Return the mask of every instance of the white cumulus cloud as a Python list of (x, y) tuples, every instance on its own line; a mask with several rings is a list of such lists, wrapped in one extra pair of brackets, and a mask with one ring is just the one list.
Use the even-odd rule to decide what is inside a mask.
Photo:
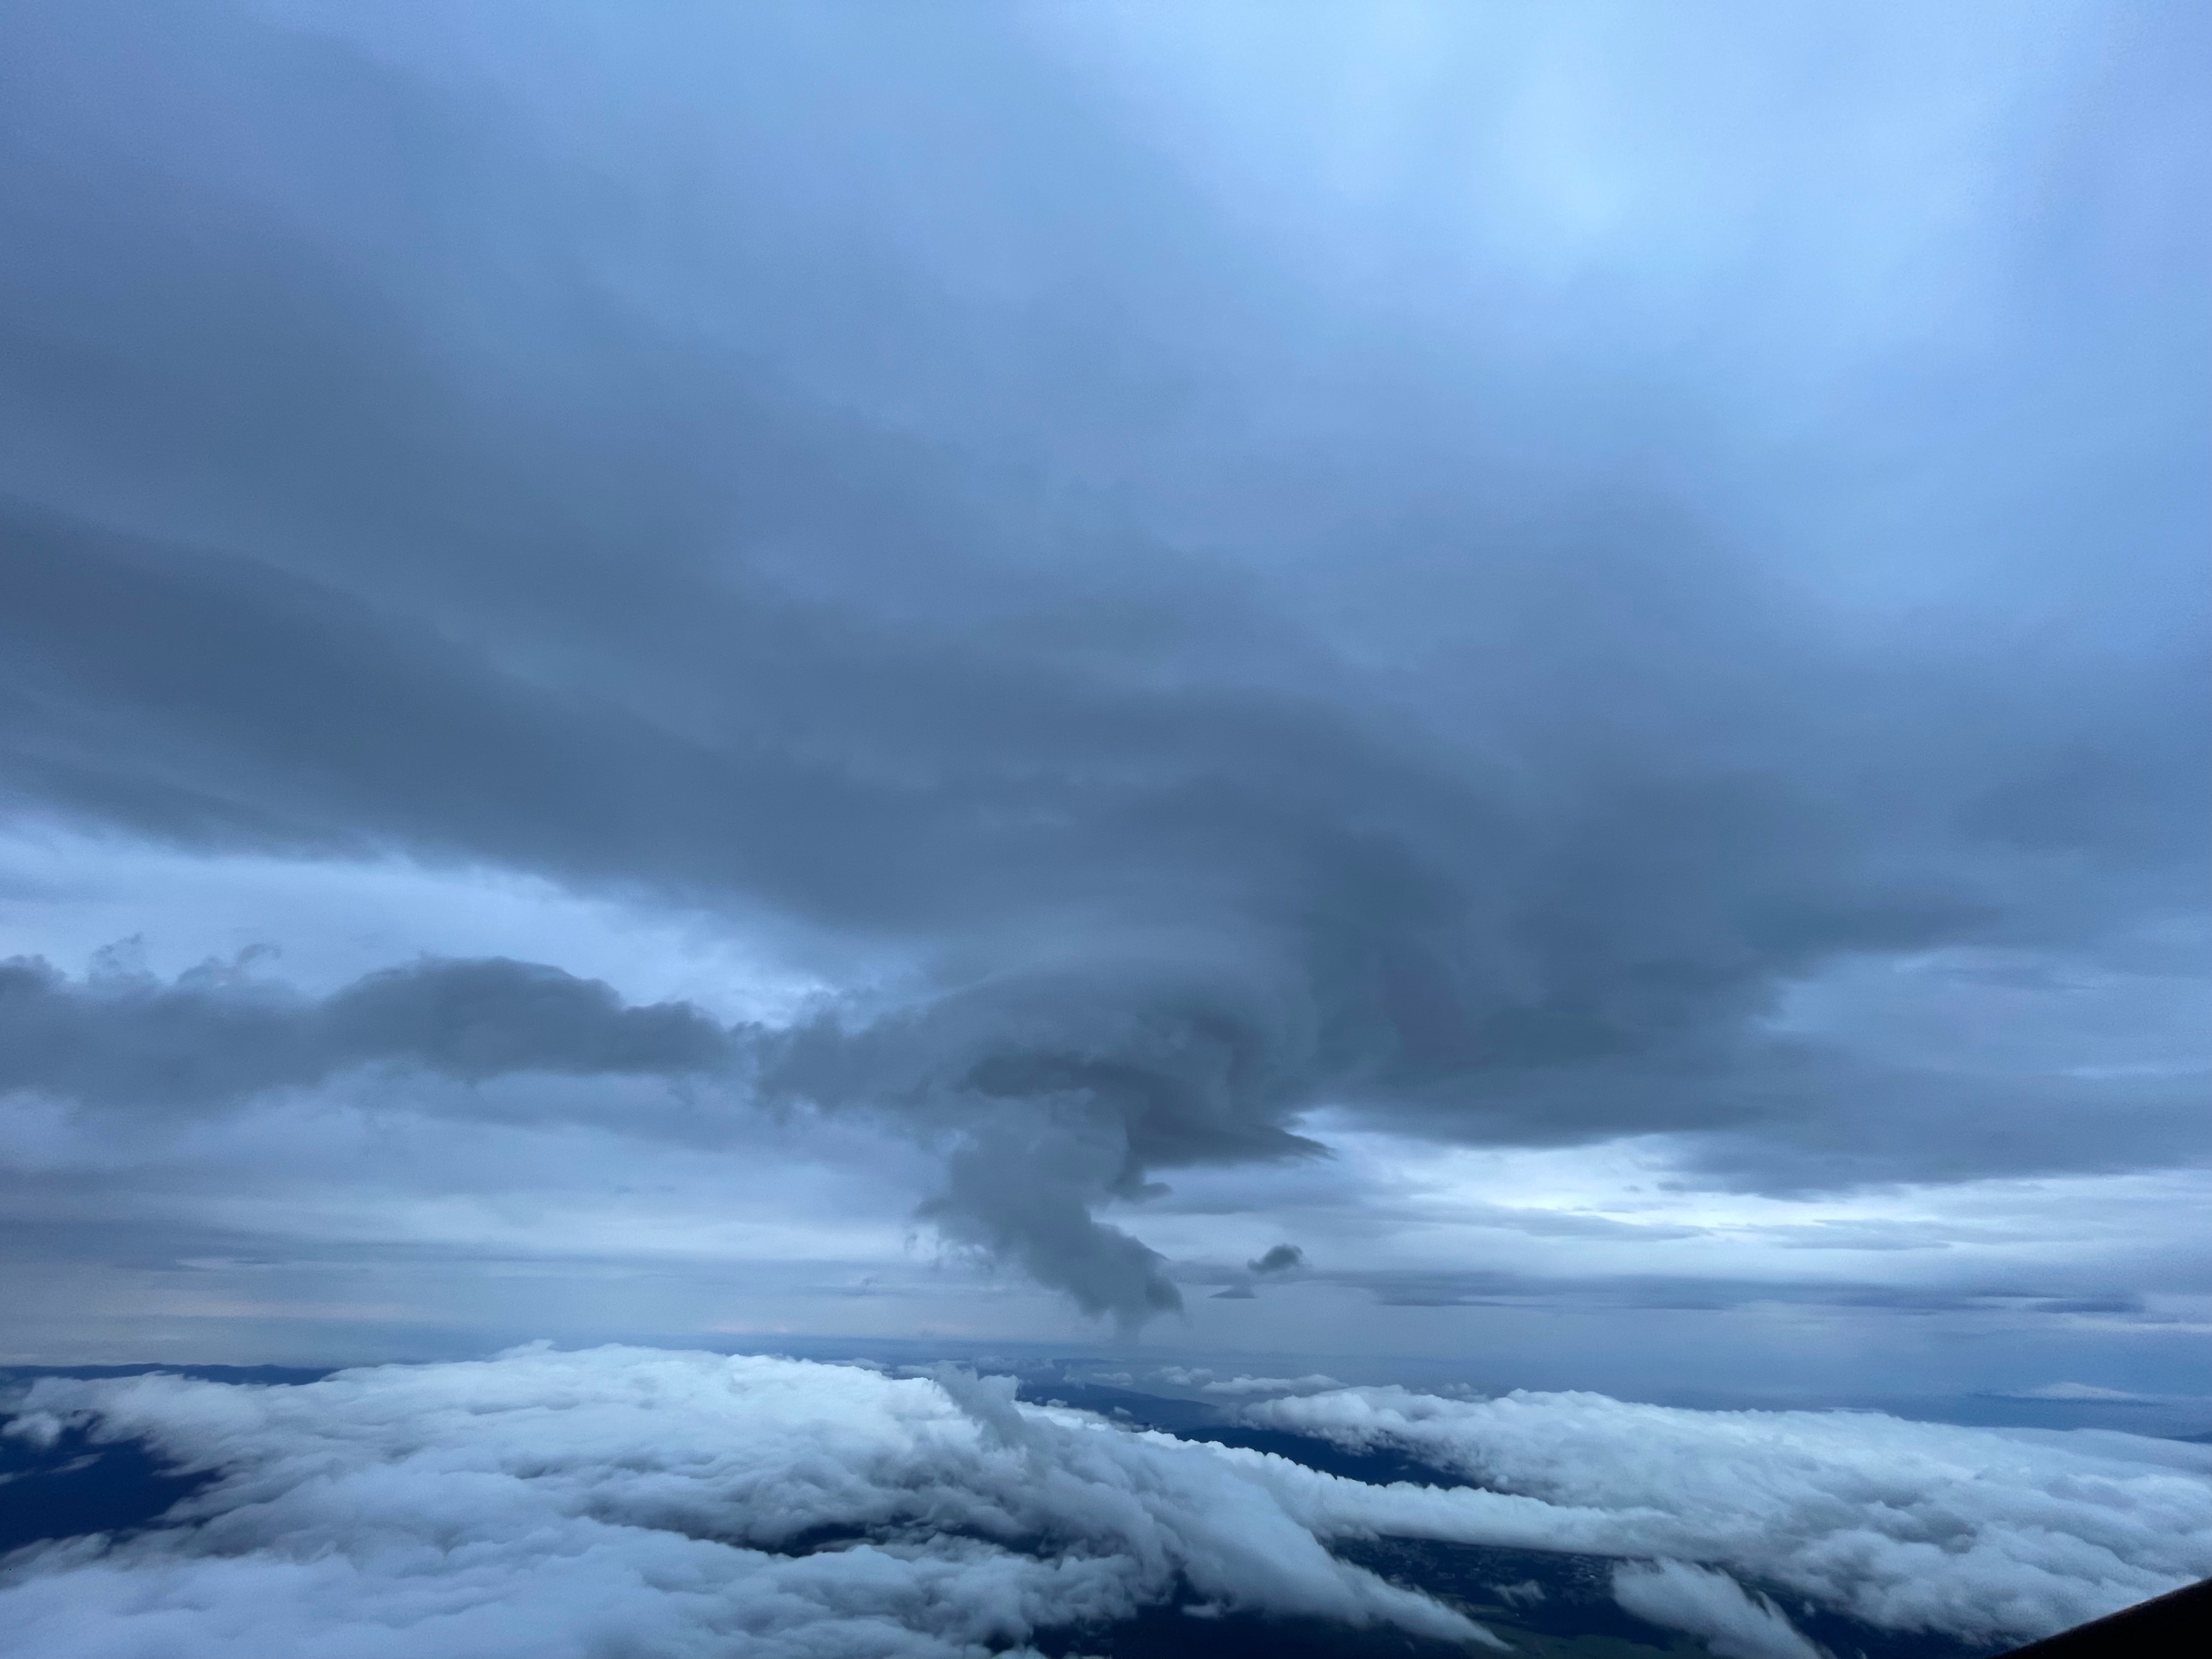
[(1202, 1392), (1223, 1395), (1234, 1395), (1306, 1393), (1337, 1389), (1342, 1386), (1339, 1380), (1319, 1373), (1292, 1378), (1243, 1376), (1200, 1383)]
[[(1487, 1490), (1437, 1493), (1434, 1510), (1376, 1526), (1471, 1541), (1672, 1559), (1727, 1570), (1887, 1629), (1943, 1631), (1970, 1638), (2024, 1640), (2054, 1632), (2212, 1574), (2212, 1449), (2117, 1433), (2014, 1432), (1906, 1421), (1869, 1412), (1703, 1412), (1626, 1403), (1596, 1395), (1516, 1393), (1486, 1401), (1455, 1400), (1376, 1387), (1254, 1403), (1243, 1413), (1253, 1423), (1323, 1437), (1346, 1448), (1395, 1447), (1463, 1475)], [(1650, 1605), (1692, 1600), (1679, 1573), (1664, 1581), (1632, 1580), (1631, 1595)]]
[(1726, 1574), (1668, 1559), (1651, 1564), (1622, 1564), (1614, 1570), (1613, 1585), (1616, 1599), (1629, 1611), (1656, 1623), (1705, 1636), (1714, 1651), (1728, 1659), (1821, 1659), (1820, 1651), (1799, 1633), (1768, 1597), (1748, 1594)]
[(1352, 1389), (1247, 1405), (1248, 1419), (1355, 1446), (1401, 1446), (1480, 1485), (1368, 1485), (1254, 1450), (1137, 1431), (1080, 1411), (1018, 1404), (1010, 1379), (637, 1348), (558, 1352), (540, 1345), (479, 1362), (356, 1369), (303, 1387), (246, 1387), (165, 1376), (33, 1383), (8, 1431), (35, 1440), (73, 1422), (100, 1440), (133, 1440), (212, 1481), (146, 1531), (33, 1546), (0, 1572), (0, 1619), (20, 1659), (215, 1659), (247, 1651), (302, 1659), (562, 1659), (618, 1654), (748, 1659), (930, 1659), (1029, 1648), (1042, 1632), (1108, 1623), (1162, 1604), (1335, 1620), (1476, 1644), (1495, 1640), (1458, 1613), (1335, 1558), (1332, 1541), (1387, 1535), (1612, 1555), (1621, 1604), (1739, 1659), (1806, 1659), (1814, 1650), (1766, 1594), (1812, 1602), (1885, 1627), (2018, 1639), (2057, 1629), (2212, 1571), (2212, 1449), (2116, 1434), (1996, 1433), (1856, 1413), (1684, 1412), (1574, 1394), (1456, 1401), (1391, 1389)]
[(1200, 1446), (1130, 1434), (1081, 1414), (1016, 1407), (1010, 1382), (948, 1372), (934, 1379), (777, 1359), (610, 1347), (579, 1352), (522, 1349), (487, 1362), (362, 1369), (302, 1387), (244, 1387), (166, 1376), (35, 1384), (16, 1423), (32, 1435), (76, 1418), (106, 1438), (137, 1437), (217, 1480), (159, 1527), (131, 1538), (67, 1540), (18, 1555), (0, 1589), (0, 1614), (20, 1659), (226, 1659), (245, 1651), (312, 1659), (551, 1659), (610, 1655), (933, 1659), (1022, 1644), (1041, 1627), (1121, 1618), (1189, 1589), (1207, 1605), (1398, 1626), (1430, 1636), (1481, 1641), (1484, 1632), (1456, 1613), (1337, 1560), (1244, 1464)]

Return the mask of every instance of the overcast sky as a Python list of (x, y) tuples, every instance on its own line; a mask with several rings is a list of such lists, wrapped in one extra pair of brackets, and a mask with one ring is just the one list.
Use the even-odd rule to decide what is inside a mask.
[(2204, 1393), (2211, 736), (2205, 565), (2211, 23), (2189, 4), (781, 5), (80, 2), (0, 23), (0, 1136), (9, 1360), (343, 1359), (467, 1353), (523, 1338), (1005, 1340), (1423, 1358), (1486, 1382), (1668, 1391)]

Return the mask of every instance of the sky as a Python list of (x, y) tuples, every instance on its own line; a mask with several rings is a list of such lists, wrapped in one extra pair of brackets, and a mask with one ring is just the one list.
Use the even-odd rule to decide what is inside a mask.
[[(88, 1), (10, 12), (0, 54), (0, 1306), (7, 1363), (459, 1361), (530, 1340), (723, 1347), (995, 1344), (1147, 1355), (1250, 1355), (1380, 1386), (1402, 1376), (1658, 1401), (1969, 1397), (2075, 1404), (2109, 1426), (2209, 1424), (2207, 626), (2209, 20), (2167, 4), (774, 5)], [(1625, 1592), (1705, 1605), (1700, 1580)]]

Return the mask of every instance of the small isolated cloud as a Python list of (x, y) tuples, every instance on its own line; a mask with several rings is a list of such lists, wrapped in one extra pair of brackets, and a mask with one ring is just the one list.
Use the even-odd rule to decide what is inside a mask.
[(1300, 1247), (1286, 1243), (1278, 1243), (1247, 1264), (1248, 1270), (1256, 1275), (1271, 1275), (1286, 1273), (1307, 1266), (1306, 1259)]
[(1996, 1393), (1993, 1397), (2031, 1401), (2138, 1405), (2160, 1403), (2158, 1397), (2100, 1386), (2072, 1382), (2056, 1382), (2025, 1389)]

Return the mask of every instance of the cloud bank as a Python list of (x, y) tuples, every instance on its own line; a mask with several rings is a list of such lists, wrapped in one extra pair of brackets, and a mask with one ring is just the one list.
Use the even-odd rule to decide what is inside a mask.
[(678, 1076), (727, 1070), (733, 1058), (730, 1033), (686, 1005), (627, 1008), (610, 987), (544, 966), (502, 960), (431, 962), (374, 973), (319, 1000), (242, 969), (210, 966), (167, 982), (143, 973), (112, 971), (75, 981), (38, 958), (17, 958), (0, 963), (0, 1089), (23, 1090), (93, 1107), (191, 1111), (236, 1104), (270, 1090), (308, 1087), (348, 1070), (374, 1066), (406, 1067), (473, 1082), (510, 1073)]
[(1456, 1612), (1335, 1559), (1328, 1540), (1389, 1534), (1615, 1555), (1621, 1604), (1740, 1659), (1801, 1659), (1812, 1650), (1753, 1583), (1896, 1630), (1936, 1630), (1975, 1641), (2032, 1637), (2170, 1586), (2212, 1565), (2212, 1453), (2123, 1435), (2016, 1437), (1857, 1414), (1668, 1413), (1583, 1395), (1455, 1402), (1393, 1390), (1341, 1391), (1249, 1408), (1252, 1417), (1357, 1444), (1393, 1443), (1482, 1480), (1487, 1488), (1364, 1485), (1253, 1451), (1131, 1431), (1079, 1412), (1016, 1404), (1009, 1380), (633, 1348), (562, 1352), (538, 1346), (479, 1363), (359, 1369), (301, 1387), (257, 1387), (163, 1377), (33, 1383), (8, 1432), (35, 1439), (74, 1423), (216, 1478), (144, 1532), (34, 1546), (8, 1561), (0, 1600), (16, 1651), (30, 1656), (212, 1655), (246, 1647), (308, 1656), (564, 1656), (618, 1647), (670, 1654), (948, 1656), (1065, 1638), (1162, 1603), (1332, 1620), (1480, 1645), (1485, 1635)]
[(1480, 1641), (1464, 1617), (1335, 1560), (1267, 1488), (1198, 1448), (1143, 1438), (1075, 1415), (1016, 1407), (1010, 1383), (963, 1375), (898, 1379), (860, 1368), (611, 1348), (583, 1353), (521, 1352), (481, 1364), (352, 1371), (304, 1388), (258, 1389), (158, 1377), (123, 1385), (40, 1382), (16, 1427), (89, 1411), (103, 1435), (142, 1437), (186, 1466), (222, 1473), (167, 1525), (129, 1539), (58, 1544), (15, 1559), (0, 1595), (16, 1652), (39, 1656), (163, 1652), (185, 1659), (236, 1651), (533, 1659), (616, 1650), (665, 1655), (954, 1656), (1017, 1647), (1042, 1629), (1108, 1622), (1180, 1595), (1196, 1603), (1393, 1626), (1438, 1638)]
[[(1250, 1422), (1319, 1436), (1349, 1449), (1398, 1449), (1496, 1492), (1534, 1500), (1561, 1516), (1553, 1545), (1702, 1564), (1893, 1630), (1937, 1630), (1981, 1640), (2027, 1641), (2212, 1574), (2212, 1455), (2201, 1447), (2106, 1432), (2042, 1437), (1910, 1422), (1873, 1413), (1701, 1412), (1628, 1403), (1589, 1394), (1519, 1394), (1462, 1401), (1394, 1389), (1360, 1389), (1255, 1403), (1243, 1412)], [(1686, 1570), (1622, 1577), (1631, 1610), (1705, 1608), (1703, 1634), (1763, 1627), (1757, 1607)]]

